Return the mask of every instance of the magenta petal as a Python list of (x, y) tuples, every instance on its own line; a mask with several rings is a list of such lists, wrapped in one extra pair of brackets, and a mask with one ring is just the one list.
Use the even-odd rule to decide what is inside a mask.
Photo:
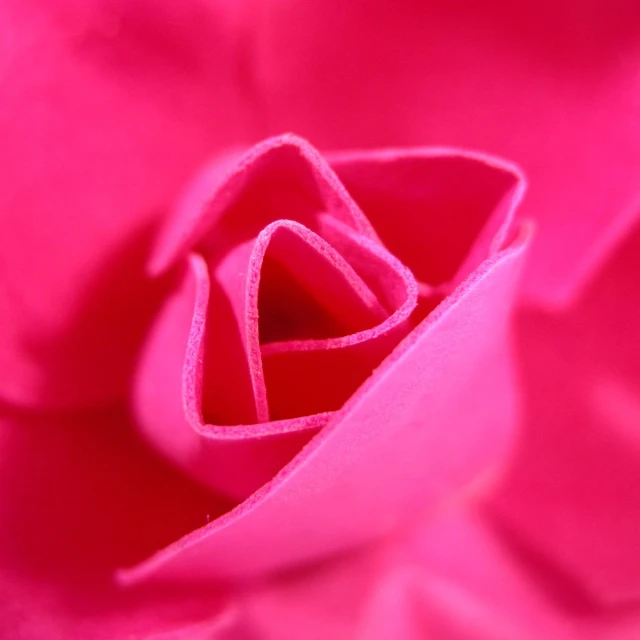
[(158, 222), (195, 170), (218, 148), (245, 140), (253, 121), (241, 92), (243, 67), (236, 58), (241, 38), (238, 10), (233, 3), (215, 0), (203, 4), (170, 0), (158, 4), (147, 0), (68, 2), (25, 2), (10, 0), (0, 4), (0, 64), (3, 88), (0, 109), (0, 212), (0, 396), (16, 403), (64, 406), (112, 401), (124, 395), (138, 346), (159, 294), (144, 278), (143, 267)]
[(515, 398), (506, 328), (517, 275), (524, 254), (525, 240), (522, 236), (513, 246), (506, 248), (484, 263), (461, 287), (417, 328), (304, 450), (269, 483), (234, 510), (209, 525), (190, 534), (137, 567), (121, 573), (126, 583), (172, 577), (184, 579), (255, 573), (322, 556), (384, 534), (407, 518), (429, 509), (492, 470), (501, 459), (509, 443), (514, 422)]
[[(274, 476), (330, 417), (323, 406), (307, 418), (301, 402), (323, 388), (308, 387), (300, 397), (292, 397), (297, 381), (275, 380), (274, 358), (292, 374), (291, 351), (308, 356), (308, 352), (338, 354), (351, 342), (362, 355), (346, 349), (346, 368), (352, 375), (320, 369), (311, 371), (308, 357), (298, 376), (305, 381), (305, 371), (334, 384), (342, 375), (353, 383), (346, 391), (353, 392), (408, 331), (407, 320), (415, 302), (415, 284), (408, 271), (378, 246), (361, 237), (361, 255), (354, 250), (345, 252), (356, 265), (364, 259), (370, 268), (385, 266), (388, 289), (395, 293), (399, 282), (405, 288), (403, 306), (382, 323), (349, 336), (322, 341), (293, 341), (265, 344), (259, 352), (257, 311), (260, 268), (273, 240), (282, 237), (303, 245), (323, 266), (335, 270), (339, 285), (332, 288), (330, 299), (341, 291), (351, 294), (348, 306), (343, 300), (341, 307), (356, 306), (372, 320), (383, 311), (372, 292), (343, 258), (331, 246), (297, 223), (282, 221), (270, 224), (254, 242), (241, 245), (228, 253), (217, 269), (217, 279), (227, 288), (226, 296), (210, 297), (210, 279), (204, 259), (194, 253), (157, 319), (144, 352), (137, 379), (136, 410), (145, 435), (171, 459), (216, 490), (244, 498)], [(224, 415), (245, 416), (246, 423), (209, 422), (209, 417), (219, 415), (226, 408)], [(294, 419), (268, 423), (268, 411)], [(269, 351), (267, 370), (263, 376), (262, 356)], [(319, 396), (326, 406), (332, 398)], [(344, 394), (345, 380), (338, 387)], [(307, 270), (313, 261), (307, 256)]]
[(259, 281), (258, 317), (260, 328), (260, 341), (262, 345), (281, 341), (333, 339), (368, 329), (385, 320), (389, 313), (366, 283), (335, 247), (298, 223), (283, 220), (266, 227), (257, 239), (264, 244)]
[(575, 305), (564, 314), (548, 314), (534, 310), (521, 310), (516, 326), (522, 359), (526, 420), (515, 460), (493, 507), (515, 536), (550, 563), (572, 576), (589, 596), (607, 604), (637, 602), (640, 597), (640, 549), (637, 542), (640, 525), (640, 359), (640, 310), (638, 287), (640, 268), (640, 218), (636, 209), (619, 230), (616, 246), (610, 242), (609, 256), (599, 255), (600, 268)]
[(385, 246), (406, 265), (420, 282), (433, 286), (457, 284), (503, 243), (510, 232), (516, 208), (520, 205), (525, 188), (524, 178), (518, 167), (482, 154), (446, 148), (428, 148), (424, 149), (339, 153), (330, 156), (332, 166), (350, 194), (364, 212)]
[(272, 222), (283, 219), (299, 222), (313, 231), (317, 230), (320, 216), (327, 213), (366, 236), (376, 237), (370, 225), (325, 159), (306, 141), (291, 133), (267, 139), (252, 147), (244, 154), (228, 154), (211, 162), (187, 192), (174, 217), (165, 228), (152, 261), (152, 272), (162, 272), (194, 248), (208, 257), (223, 254), (228, 248), (256, 237), (260, 231)]
[[(210, 299), (202, 299), (201, 306), (206, 311), (205, 344), (203, 353), (202, 408), (204, 419), (211, 424), (228, 425), (263, 423), (277, 418), (266, 399), (269, 391), (263, 370), (260, 345), (265, 339), (261, 332), (272, 324), (280, 325), (274, 329), (293, 339), (306, 330), (299, 298), (287, 299), (291, 292), (282, 290), (275, 292), (269, 290), (268, 274), (265, 291), (262, 280), (264, 265), (278, 265), (290, 274), (307, 298), (315, 299), (307, 324), (316, 320), (315, 330), (335, 331), (340, 325), (344, 331), (366, 329), (387, 314), (373, 293), (343, 257), (324, 240), (298, 223), (286, 219), (268, 224), (255, 239), (229, 249), (213, 269)], [(205, 285), (207, 264), (196, 253), (191, 259)], [(285, 417), (300, 417), (312, 412), (303, 411)], [(275, 348), (277, 343), (263, 345), (262, 351)], [(279, 346), (293, 344), (289, 340)], [(185, 376), (194, 374), (187, 370)]]
[[(270, 478), (289, 460), (328, 419), (328, 413), (290, 421), (231, 426), (206, 425), (202, 412), (203, 359), (209, 290), (209, 279), (206, 266), (200, 256), (192, 255), (183, 273), (179, 275), (175, 290), (168, 298), (150, 334), (140, 365), (135, 396), (135, 407), (141, 429), (149, 440), (171, 460), (217, 491), (244, 498)], [(238, 367), (236, 381), (242, 374), (247, 362), (233, 360), (225, 365)], [(240, 389), (234, 389), (236, 399), (240, 398)], [(252, 394), (252, 390), (247, 388), (246, 394)]]
[(256, 631), (256, 637), (260, 639), (295, 640), (327, 640), (347, 640), (360, 639), (358, 632), (359, 620), (371, 597), (371, 592), (377, 587), (384, 564), (386, 548), (363, 548), (362, 549), (342, 557), (311, 567), (273, 576), (266, 580), (250, 581), (240, 596), (242, 604), (240, 618), (247, 621), (247, 625)]
[(241, 618), (257, 631), (258, 637), (282, 640), (353, 640), (425, 639), (436, 640), (537, 640), (543, 637), (566, 640), (602, 638), (595, 633), (613, 625), (595, 611), (580, 615), (538, 581), (535, 571), (512, 550), (475, 508), (474, 504), (464, 500), (429, 519), (382, 541), (329, 561), (253, 583), (242, 594)]
[(537, 640), (547, 635), (555, 640), (573, 640), (576, 636), (570, 633), (574, 621), (570, 613), (563, 610), (536, 585), (526, 565), (520, 565), (494, 534), (474, 513), (458, 513), (454, 511), (418, 528), (409, 539), (400, 541), (395, 554), (390, 554), (385, 572), (380, 573), (361, 612), (358, 630), (353, 636), (365, 640), (384, 640), (388, 638), (448, 640)]
[(640, 627), (637, 611), (600, 610), (596, 607), (576, 606), (579, 596), (567, 585), (550, 585), (541, 578), (538, 568), (514, 550), (508, 540), (497, 531), (472, 502), (465, 500), (375, 546), (368, 546), (330, 561), (253, 583), (242, 593), (240, 618), (262, 638), (321, 640), (387, 640), (391, 638), (442, 640), (597, 640), (636, 640)]
[(582, 622), (557, 594), (548, 590), (538, 580), (531, 567), (514, 553), (469, 503), (455, 508), (417, 529), (401, 548), (398, 563), (404, 574), (404, 587), (412, 604), (411, 611), (421, 624), (422, 636), (442, 640), (538, 640), (546, 636), (558, 640), (574, 640), (577, 626)]
[(262, 345), (264, 372), (272, 420), (340, 409), (349, 398), (411, 329), (410, 317), (415, 308), (417, 300), (417, 286), (411, 272), (376, 243), (350, 230), (346, 225), (327, 219), (324, 224), (325, 234), (347, 259), (364, 277), (388, 307), (389, 315), (381, 322), (369, 328), (338, 337), (321, 340), (292, 340)]
[(228, 592), (214, 585), (197, 589), (178, 586), (124, 591), (112, 582), (115, 567), (143, 557), (222, 512), (226, 507), (153, 454), (135, 435), (124, 408), (57, 414), (10, 411), (0, 406), (0, 639), (5, 640), (123, 640), (133, 638), (188, 638), (192, 640), (208, 640), (215, 631), (231, 625), (235, 614)]

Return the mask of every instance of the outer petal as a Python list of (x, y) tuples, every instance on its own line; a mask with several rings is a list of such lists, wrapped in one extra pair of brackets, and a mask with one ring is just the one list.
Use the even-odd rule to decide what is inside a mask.
[(601, 234), (637, 193), (637, 168), (640, 164), (640, 129), (637, 125), (640, 90), (640, 5), (624, 0), (605, 2), (575, 0), (497, 1), (439, 0), (390, 3), (381, 0), (352, 2), (273, 0), (256, 5), (255, 19), (259, 42), (254, 54), (272, 130), (293, 129), (325, 148), (420, 144), (450, 144), (481, 149), (516, 160), (530, 177), (532, 187), (522, 214), (539, 220), (539, 233), (527, 273), (527, 292), (539, 299), (561, 301), (573, 292), (586, 273), (590, 252), (599, 245)]
[[(579, 637), (575, 633), (576, 620), (571, 610), (566, 608), (538, 581), (530, 566), (520, 561), (474, 510), (466, 508), (453, 510), (418, 528), (400, 544), (396, 554), (388, 564), (388, 569), (362, 618), (361, 640), (383, 640), (388, 637), (442, 640), (537, 640), (543, 637), (566, 640)], [(393, 632), (406, 629), (405, 633)]]
[(618, 246), (611, 246), (609, 259), (571, 310), (559, 317), (528, 309), (521, 312), (516, 325), (526, 390), (526, 422), (515, 460), (493, 507), (518, 538), (575, 578), (585, 591), (605, 603), (636, 602), (640, 596), (640, 550), (637, 543), (640, 524), (640, 366), (640, 310), (638, 287), (640, 268), (640, 208), (630, 212), (625, 225), (618, 229)]
[(290, 133), (269, 138), (255, 145), (245, 152), (231, 151), (215, 158), (200, 173), (185, 194), (175, 214), (165, 226), (151, 263), (151, 271), (161, 273), (194, 249), (214, 258), (240, 243), (256, 237), (260, 231), (270, 223), (280, 219), (289, 219), (300, 223), (315, 231), (327, 212), (363, 235), (375, 238), (375, 234), (362, 212), (351, 198), (325, 158), (308, 142)]
[(246, 620), (249, 626), (254, 629), (259, 640), (326, 640), (360, 640), (357, 634), (360, 619), (386, 568), (385, 562), (388, 549), (384, 545), (360, 549), (353, 553), (313, 566), (273, 576), (265, 580), (249, 581), (239, 593), (240, 609), (239, 619)]
[(5, 640), (147, 640), (210, 640), (217, 632), (235, 624), (236, 611), (226, 592), (217, 587), (122, 590), (112, 583), (113, 571), (120, 564), (141, 558), (181, 534), (219, 514), (225, 508), (203, 490), (176, 473), (137, 440), (122, 409), (63, 414), (35, 414), (16, 412), (0, 407), (0, 639)]
[(136, 349), (155, 304), (157, 291), (144, 280), (142, 267), (156, 223), (193, 171), (216, 148), (255, 134), (245, 104), (249, 98), (241, 90), (242, 64), (238, 61), (244, 33), (232, 2), (109, 0), (83, 2), (8, 0), (0, 6), (0, 75), (4, 92), (0, 106), (0, 273), (0, 396), (17, 402), (61, 405), (110, 399), (122, 393)]
[(603, 627), (596, 615), (585, 623), (566, 602), (571, 593), (558, 594), (541, 581), (531, 565), (521, 559), (470, 505), (465, 502), (380, 544), (323, 564), (253, 585), (244, 592), (241, 617), (249, 620), (262, 640), (325, 640), (387, 640), (393, 638), (447, 640), (537, 640), (542, 637), (564, 640), (599, 637), (592, 634)]
[(514, 421), (514, 391), (507, 341), (507, 320), (525, 242), (522, 236), (514, 244), (496, 254), (415, 330), (308, 446), (268, 484), (230, 513), (188, 536), (122, 576), (127, 583), (170, 577), (183, 579), (255, 573), (310, 560), (384, 534), (418, 511), (425, 511), (492, 469), (504, 454)]

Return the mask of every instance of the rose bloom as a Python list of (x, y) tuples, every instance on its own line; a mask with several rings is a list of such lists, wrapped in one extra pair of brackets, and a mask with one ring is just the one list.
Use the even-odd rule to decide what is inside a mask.
[(268, 0), (264, 2), (101, 0), (79, 3), (9, 0), (0, 5), (0, 167), (0, 639), (263, 639), (618, 640), (639, 638), (640, 554), (637, 543), (639, 501), (640, 348), (637, 276), (640, 272), (639, 113), (640, 6), (626, 0), (538, 2)]

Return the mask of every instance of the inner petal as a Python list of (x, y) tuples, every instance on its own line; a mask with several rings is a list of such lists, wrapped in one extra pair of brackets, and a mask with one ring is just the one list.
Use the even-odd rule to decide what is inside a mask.
[(368, 329), (384, 321), (388, 314), (365, 282), (331, 245), (301, 224), (286, 220), (281, 220), (268, 225), (254, 240), (238, 245), (212, 267), (212, 283), (207, 328), (203, 398), (203, 415), (208, 423), (222, 425), (250, 424), (269, 421), (269, 412), (259, 344), (275, 340), (291, 340), (303, 338), (330, 338)]
[(419, 281), (434, 287), (450, 284), (456, 285), (483, 261), (509, 232), (514, 208), (522, 195), (523, 181), (517, 169), (503, 162), (477, 154), (446, 150), (433, 151), (419, 150), (415, 152), (389, 152), (344, 154), (335, 158), (332, 166), (353, 198), (361, 208), (384, 244), (410, 268)]
[(320, 238), (299, 224), (282, 221), (273, 234), (268, 236), (269, 247), (263, 258), (260, 276), (258, 307), (260, 340), (261, 344), (285, 340), (322, 339), (343, 336), (372, 327), (384, 320), (388, 314), (370, 289), (344, 258)]
[(261, 345), (262, 363), (271, 420), (287, 419), (339, 409), (382, 361), (412, 329), (411, 315), (416, 305), (418, 287), (411, 273), (382, 247), (338, 224), (327, 224), (324, 233), (358, 271), (388, 305), (394, 305), (389, 316), (374, 327), (340, 337), (317, 340), (291, 340)]

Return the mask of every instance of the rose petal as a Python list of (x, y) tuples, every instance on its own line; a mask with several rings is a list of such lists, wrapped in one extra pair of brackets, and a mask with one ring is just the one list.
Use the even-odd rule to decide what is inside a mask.
[[(282, 231), (308, 244), (308, 250), (322, 249), (344, 273), (350, 268), (329, 245), (297, 223), (283, 221), (270, 224), (260, 235), (258, 241), (242, 245), (229, 253), (217, 275), (226, 287), (225, 295), (209, 298), (210, 279), (204, 259), (194, 254), (159, 316), (152, 331), (139, 370), (135, 409), (147, 438), (173, 460), (213, 488), (243, 499), (275, 475), (329, 418), (326, 405), (334, 396), (320, 397), (312, 381), (298, 372), (309, 385), (298, 398), (290, 396), (296, 381), (279, 380), (273, 364), (274, 358), (292, 374), (291, 350), (305, 349), (303, 371), (309, 366), (309, 352), (329, 346), (335, 353), (350, 342), (356, 346), (344, 355), (349, 359), (340, 383), (335, 386), (343, 401), (371, 372), (411, 327), (405, 325), (415, 302), (415, 284), (406, 270), (383, 250), (362, 238), (359, 257), (354, 248), (346, 252), (355, 264), (368, 262), (368, 279), (373, 282), (372, 269), (392, 271), (405, 288), (403, 306), (387, 320), (371, 329), (333, 340), (273, 343), (262, 346), (263, 352), (273, 354), (263, 377), (257, 322), (257, 291), (260, 265), (273, 237)], [(324, 384), (338, 383), (339, 377), (324, 366), (314, 372), (316, 382), (324, 376)], [(206, 425), (209, 417), (245, 417), (246, 425), (221, 422)], [(295, 419), (268, 422), (267, 393), (275, 415)], [(398, 284), (387, 274), (384, 281), (394, 293), (386, 302), (394, 301)], [(315, 407), (303, 402), (310, 397), (320, 399), (324, 406)], [(353, 282), (357, 275), (353, 270), (349, 277)], [(315, 410), (317, 415), (306, 415), (308, 410)]]
[(269, 226), (258, 236), (269, 241), (262, 263), (259, 286), (259, 319), (261, 344), (297, 340), (320, 340), (337, 338), (371, 328), (387, 318), (388, 312), (365, 282), (335, 247), (301, 225), (290, 221), (280, 221)]
[[(262, 289), (261, 274), (265, 257), (275, 255), (287, 262), (299, 281), (306, 281), (307, 294), (324, 301), (322, 319), (328, 314), (342, 317), (342, 327), (367, 328), (385, 313), (377, 299), (346, 261), (324, 240), (295, 221), (281, 220), (270, 224), (259, 233), (256, 239), (232, 248), (214, 267), (211, 296), (207, 303), (206, 345), (204, 350), (203, 411), (206, 422), (219, 425), (249, 424), (268, 421), (270, 417), (260, 351), (259, 320), (259, 293)], [(295, 319), (293, 315), (287, 319), (290, 323)], [(261, 323), (268, 321), (268, 317), (262, 317)], [(227, 306), (232, 313), (223, 312)]]
[(572, 613), (544, 592), (527, 565), (518, 560), (472, 508), (448, 513), (421, 527), (399, 546), (396, 557), (388, 563), (387, 575), (383, 576), (362, 618), (360, 637), (364, 640), (382, 640), (387, 637), (430, 638), (437, 640), (535, 640), (547, 636), (558, 640), (575, 638), (574, 631), (576, 620)]
[(18, 412), (0, 406), (0, 637), (7, 640), (18, 638), (33, 640), (94, 640), (156, 637), (202, 639), (233, 622), (235, 614), (228, 592), (215, 585), (193, 589), (184, 586), (123, 591), (112, 582), (114, 568), (142, 557), (225, 510), (225, 506), (154, 455), (136, 436), (123, 408), (57, 414)]
[(514, 217), (526, 187), (523, 175), (517, 167), (501, 160), (480, 154), (445, 148), (342, 153), (329, 156), (332, 166), (350, 194), (361, 208), (385, 245), (408, 267), (420, 282), (432, 286), (448, 285), (452, 288), (463, 280), (509, 236)]
[(198, 3), (101, 0), (79, 3), (9, 0), (0, 6), (0, 65), (4, 95), (0, 107), (0, 165), (3, 178), (0, 194), (0, 371), (0, 396), (15, 402), (63, 406), (110, 401), (124, 394), (137, 349), (161, 292), (144, 279), (143, 267), (157, 223), (192, 173), (217, 148), (246, 139), (255, 126), (246, 95), (240, 94), (242, 66), (236, 58), (243, 34), (234, 3), (217, 1)]
[(594, 638), (607, 619), (592, 611), (590, 617), (578, 615), (553, 593), (549, 593), (528, 564), (516, 555), (473, 505), (464, 501), (427, 522), (423, 522), (384, 541), (319, 565), (291, 572), (250, 586), (242, 595), (241, 617), (247, 620), (260, 638), (284, 640), (325, 640), (386, 640), (390, 638), (449, 640), (535, 640), (547, 636), (555, 639)]
[(269, 223), (282, 219), (295, 220), (316, 233), (320, 215), (328, 213), (364, 235), (375, 238), (375, 234), (365, 217), (350, 197), (327, 162), (308, 142), (291, 134), (285, 134), (261, 142), (242, 155), (234, 154), (218, 158), (205, 168), (185, 196), (174, 217), (165, 227), (151, 264), (152, 271), (159, 274), (195, 248), (206, 256), (223, 254), (230, 248), (256, 237)]
[(640, 478), (640, 356), (638, 286), (640, 235), (638, 209), (633, 210), (619, 231), (617, 245), (610, 244), (610, 256), (600, 255), (601, 268), (575, 305), (563, 315), (553, 315), (534, 310), (523, 310), (518, 317), (518, 337), (526, 395), (526, 422), (515, 460), (494, 507), (517, 536), (575, 577), (587, 592), (606, 603), (636, 602), (640, 596), (640, 552), (637, 545), (640, 507), (637, 489)]
[[(146, 435), (167, 457), (210, 486), (229, 495), (245, 497), (277, 472), (329, 418), (327, 414), (289, 421), (235, 426), (231, 427), (208, 425), (204, 422), (202, 411), (203, 361), (209, 298), (209, 280), (206, 265), (202, 258), (194, 255), (179, 278), (150, 333), (141, 361), (134, 394), (135, 409), (140, 427)], [(246, 363), (232, 362), (238, 368), (244, 367)], [(236, 399), (241, 391), (235, 389)]]

